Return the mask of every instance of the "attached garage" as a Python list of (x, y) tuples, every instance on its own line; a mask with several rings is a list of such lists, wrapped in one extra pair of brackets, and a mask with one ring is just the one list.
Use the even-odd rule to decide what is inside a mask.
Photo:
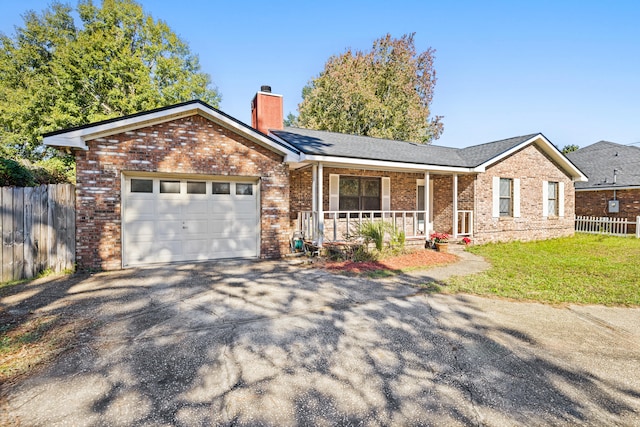
[(255, 257), (259, 255), (260, 224), (259, 220), (258, 187), (255, 180), (238, 178), (234, 180), (225, 179), (179, 178), (168, 176), (135, 176), (125, 175), (124, 182), (122, 221), (123, 227), (123, 267), (163, 262), (191, 261), (243, 257)]
[(79, 270), (110, 270), (157, 263), (207, 260), (225, 258), (278, 258), (289, 251), (290, 228), (289, 197), (289, 162), (300, 154), (287, 144), (272, 138), (199, 101), (185, 103), (51, 133), (45, 136), (45, 144), (74, 152), (76, 162), (76, 261)]

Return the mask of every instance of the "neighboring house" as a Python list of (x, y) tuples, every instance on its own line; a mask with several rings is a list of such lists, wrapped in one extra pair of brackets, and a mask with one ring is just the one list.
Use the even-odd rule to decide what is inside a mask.
[(251, 103), (253, 128), (198, 100), (44, 135), (44, 144), (73, 151), (76, 158), (77, 262), (79, 269), (112, 269), (158, 262), (186, 261), (235, 257), (277, 258), (289, 253), (292, 232), (303, 230), (308, 238), (321, 242), (345, 239), (360, 220), (383, 219), (404, 230), (408, 239), (423, 242), (431, 230), (449, 233), (456, 237), (469, 235), (476, 242), (543, 239), (573, 234), (574, 222), (574, 182), (586, 180), (583, 174), (540, 133), (459, 149), (292, 128), (282, 129), (282, 97), (263, 87)]
[[(605, 141), (601, 141), (567, 154), (568, 158), (588, 177), (589, 181), (576, 183), (576, 215), (601, 217), (624, 218), (635, 221), (637, 216), (640, 216), (640, 147), (628, 146)], [(634, 232), (636, 228), (632, 227), (628, 232)]]

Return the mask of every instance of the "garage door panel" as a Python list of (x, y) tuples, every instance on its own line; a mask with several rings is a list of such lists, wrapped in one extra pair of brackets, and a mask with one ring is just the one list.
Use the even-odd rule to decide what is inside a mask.
[(209, 204), (207, 200), (190, 200), (188, 204), (183, 207), (183, 211), (188, 217), (195, 216), (206, 216), (209, 212)]
[(137, 241), (152, 240), (156, 233), (155, 228), (156, 224), (155, 221), (147, 220), (138, 220), (129, 222), (130, 226), (128, 229), (127, 238), (128, 241)]
[(183, 223), (183, 231), (187, 236), (191, 236), (200, 237), (205, 236), (209, 234), (209, 221), (206, 219), (202, 219), (200, 220), (185, 220)]
[(180, 240), (183, 233), (184, 235), (183, 222), (179, 220), (161, 220), (156, 222), (156, 235), (160, 240), (171, 239)]
[[(159, 181), (168, 178), (154, 178), (153, 193), (136, 193), (126, 192), (123, 196), (123, 265), (139, 265), (153, 263), (239, 257), (256, 257), (259, 253), (258, 236), (259, 238), (258, 199), (254, 186), (254, 195), (235, 195), (235, 184), (231, 183), (230, 194), (211, 194), (213, 180), (207, 180), (207, 194), (187, 192), (186, 180), (172, 180), (181, 182), (180, 193), (158, 193)], [(125, 185), (125, 189), (129, 190), (131, 185)]]

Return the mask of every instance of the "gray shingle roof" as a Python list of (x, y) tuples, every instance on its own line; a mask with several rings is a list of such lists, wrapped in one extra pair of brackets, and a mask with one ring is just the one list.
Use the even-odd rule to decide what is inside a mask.
[[(627, 146), (606, 141), (601, 141), (567, 154), (567, 158), (572, 162), (588, 177), (589, 182), (576, 182), (576, 189), (596, 189), (604, 187), (621, 187), (640, 186), (640, 148), (632, 146)], [(616, 170), (616, 182), (614, 186), (613, 182), (614, 170)]]
[(458, 167), (476, 167), (539, 134), (532, 134), (469, 147), (462, 149), (432, 145), (427, 145), (408, 142), (368, 137), (331, 132), (288, 127), (283, 130), (272, 130), (271, 133), (294, 146), (304, 153), (310, 155), (319, 155), (374, 160), (380, 160), (427, 165)]

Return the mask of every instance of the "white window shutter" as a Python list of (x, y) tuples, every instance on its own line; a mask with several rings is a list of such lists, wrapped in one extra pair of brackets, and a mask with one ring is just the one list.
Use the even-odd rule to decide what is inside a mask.
[(565, 193), (564, 182), (559, 182), (558, 189), (558, 216), (560, 217), (564, 217), (564, 203), (565, 199), (564, 194)]
[(337, 174), (329, 174), (329, 211), (339, 211), (339, 190), (340, 176)]
[(549, 204), (548, 199), (548, 181), (542, 181), (542, 216), (547, 218), (549, 214), (548, 209)]
[(391, 194), (390, 187), (390, 177), (382, 177), (381, 182), (382, 186), (381, 209), (384, 211), (390, 211), (390, 192)]
[(493, 186), (492, 191), (493, 189), (492, 212), (492, 216), (495, 218), (499, 218), (500, 214), (500, 177), (493, 176)]
[(514, 180), (513, 178), (513, 215), (515, 219), (515, 217), (519, 217), (521, 216), (520, 207), (520, 180), (519, 178), (515, 178)]

